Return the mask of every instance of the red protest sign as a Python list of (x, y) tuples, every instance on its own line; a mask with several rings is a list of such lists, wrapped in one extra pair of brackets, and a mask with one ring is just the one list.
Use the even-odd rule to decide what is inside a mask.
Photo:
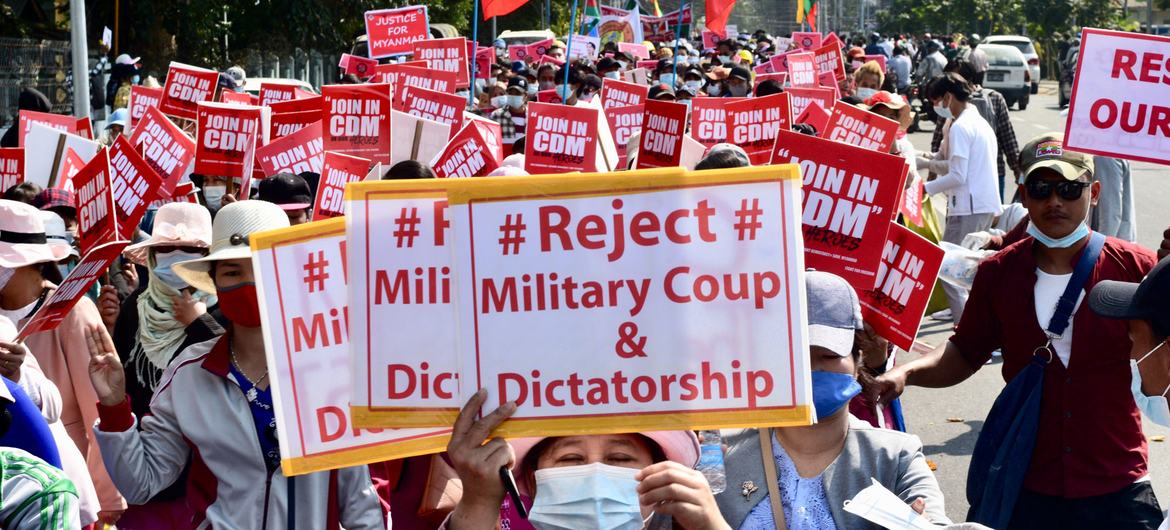
[(793, 115), (798, 116), (802, 115), (812, 102), (818, 103), (823, 110), (829, 110), (833, 108), (835, 104), (834, 92), (830, 89), (815, 87), (792, 87), (787, 90), (790, 95)]
[(377, 59), (412, 53), (413, 43), (430, 38), (427, 6), (409, 6), (403, 8), (368, 11), (365, 14), (365, 26), (368, 39), (368, 58)]
[(725, 105), (727, 134), (725, 141), (738, 145), (746, 151), (753, 165), (766, 164), (772, 155), (772, 150), (778, 131), (790, 129), (792, 118), (788, 93), (781, 93), (758, 98), (750, 98)]
[(866, 62), (873, 61), (877, 62), (880, 69), (884, 72), (886, 71), (887, 60), (885, 55), (878, 54), (876, 55), (863, 55), (863, 61)]
[(404, 98), (402, 111), (408, 114), (451, 125), (452, 137), (459, 132), (463, 120), (463, 110), (466, 106), (468, 99), (457, 95), (420, 88), (409, 87), (404, 94)]
[(390, 87), (385, 84), (367, 84), (363, 85), (334, 85), (322, 87), (323, 103), (323, 135), (325, 150), (364, 158), (385, 164), (390, 164)]
[(646, 46), (640, 43), (619, 42), (617, 43), (619, 52), (627, 54), (636, 59), (650, 59), (650, 53)]
[(484, 48), (477, 48), (475, 52), (476, 70), (476, 79), (491, 79), (491, 74), (490, 69), (496, 59), (494, 47), (486, 47)]
[[(271, 117), (270, 132), (270, 138), (275, 139), (283, 137), (296, 132), (304, 128), (312, 125), (321, 123), (322, 110), (319, 106), (316, 110), (275, 114)], [(317, 99), (318, 105), (323, 100)]]
[(845, 79), (845, 73), (843, 57), (840, 44), (828, 44), (817, 48), (813, 51), (818, 73), (823, 74), (830, 71), (838, 81)]
[(547, 90), (538, 91), (537, 96), (537, 102), (552, 104), (562, 104), (563, 100), (558, 93), (556, 89), (549, 89)]
[(70, 192), (74, 191), (72, 179), (85, 166), (85, 161), (70, 147), (66, 147), (66, 151), (63, 157), (55, 183), (53, 187), (65, 190)]
[(684, 131), (686, 130), (688, 109), (686, 104), (655, 100), (648, 100), (645, 104), (644, 116), (637, 162), (637, 168), (676, 167), (680, 164)]
[(536, 65), (551, 64), (558, 67), (565, 65), (565, 61), (546, 55), (542, 55), (538, 61)]
[(118, 232), (117, 220), (113, 212), (115, 208), (110, 184), (111, 180), (108, 151), (102, 149), (74, 177), (73, 182), (76, 190), (79, 238), (79, 250), (83, 255), (100, 245), (116, 239)]
[(642, 128), (644, 114), (642, 105), (631, 105), (620, 107), (612, 107), (604, 109), (612, 137), (619, 156), (618, 168), (628, 168), (628, 143), (631, 136)]
[(213, 103), (199, 103), (197, 113), (197, 135), (194, 173), (205, 175), (238, 178), (250, 176), (253, 169), (255, 149), (261, 137), (263, 120), (263, 108)]
[(650, 86), (626, 82), (606, 78), (602, 80), (601, 98), (602, 108), (606, 109), (616, 107), (622, 107), (642, 104), (647, 97)]
[(452, 73), (456, 76), (455, 88), (469, 88), (469, 80), (467, 45), (467, 39), (461, 37), (441, 39), (430, 39), (415, 42), (413, 46), (413, 59), (427, 61), (428, 69)]
[(939, 247), (905, 227), (897, 224), (891, 224), (874, 286), (867, 290), (858, 290), (863, 319), (881, 336), (905, 351), (910, 351), (936, 282), (945, 252)]
[(360, 78), (367, 78), (373, 76), (378, 62), (377, 60), (352, 55), (347, 53), (343, 53), (339, 61), (338, 65), (346, 75), (354, 75)]
[(368, 159), (346, 155), (328, 150), (324, 155), (324, 162), (313, 209), (313, 220), (316, 221), (344, 215), (344, 204), (343, 199), (345, 187), (348, 183), (362, 181), (369, 170), (371, 163)]
[(910, 184), (903, 192), (900, 204), (900, 211), (907, 221), (917, 226), (923, 226), (923, 214), (924, 184), (918, 172), (914, 170), (912, 180)]
[(155, 172), (135, 149), (133, 144), (123, 136), (118, 136), (109, 150), (111, 190), (119, 222), (120, 239), (130, 240), (136, 228), (146, 211), (148, 204), (157, 198), (163, 183), (162, 177)]
[(456, 81), (455, 74), (426, 68), (401, 65), (380, 65), (379, 71), (384, 73), (382, 79), (389, 84), (394, 100), (395, 110), (402, 111), (401, 104), (410, 88), (422, 88), (450, 94), (454, 94)]
[(701, 35), (704, 50), (708, 50), (715, 49), (719, 41), (725, 39), (724, 33), (723, 34), (708, 30), (703, 30)]
[(484, 176), (499, 167), (500, 161), (498, 157), (502, 150), (500, 129), (498, 124), (477, 120), (473, 120), (452, 138), (443, 151), (432, 164), (437, 177), (442, 178), (460, 178)]
[(526, 46), (526, 58), (529, 62), (535, 58), (539, 58), (546, 55), (555, 41), (551, 38), (535, 42)]
[(792, 84), (794, 87), (808, 86), (814, 87), (818, 85), (818, 73), (815, 61), (814, 54), (810, 52), (797, 52), (786, 55), (788, 63), (788, 70)]
[(527, 47), (524, 45), (508, 45), (507, 50), (510, 63), (518, 61), (527, 62), (528, 58)]
[(784, 72), (779, 73), (768, 73), (758, 74), (755, 76), (753, 90), (753, 95), (757, 94), (759, 86), (765, 81), (770, 79), (775, 80), (782, 88), (787, 80), (788, 74)]
[(262, 83), (259, 90), (259, 105), (264, 106), (270, 106), (271, 104), (296, 99), (296, 85), (284, 83)]
[(727, 141), (727, 125), (725, 108), (726, 104), (745, 100), (745, 98), (731, 98), (700, 97), (691, 99), (691, 123), (690, 136), (707, 148), (719, 143)]
[(23, 176), (24, 148), (0, 148), (0, 190), (5, 191), (14, 186), (23, 182)]
[(278, 173), (289, 173), (298, 174), (306, 171), (321, 174), (324, 152), (321, 122), (317, 121), (289, 135), (282, 137), (256, 149), (256, 156), (266, 176), (270, 177)]
[(795, 123), (807, 124), (811, 126), (817, 131), (824, 131), (827, 125), (830, 117), (830, 112), (825, 110), (818, 101), (812, 101), (805, 109), (795, 120)]
[(838, 99), (840, 95), (838, 82), (834, 75), (830, 72), (818, 74), (818, 85), (822, 88), (826, 88), (832, 90), (834, 94), (834, 99)]
[(899, 124), (895, 121), (865, 110), (853, 105), (843, 104), (834, 106), (831, 117), (826, 127), (821, 132), (820, 136), (827, 139), (878, 151), (887, 154), (894, 142)]
[(195, 193), (195, 184), (189, 181), (176, 186), (172, 192), (168, 194), (160, 193), (158, 197), (149, 204), (147, 210), (156, 210), (163, 205), (178, 202), (183, 202), (195, 204), (199, 202)]
[(597, 136), (599, 109), (540, 103), (530, 103), (527, 108), (527, 126), (529, 130), (525, 144), (525, 170), (531, 174), (561, 173), (574, 171), (595, 172), (600, 167), (596, 159), (598, 141)]
[(219, 76), (219, 72), (175, 62), (171, 62), (169, 68), (162, 98), (157, 107), (166, 115), (195, 120), (197, 112), (197, 104), (201, 102), (211, 102), (214, 96)]
[(802, 51), (811, 51), (822, 46), (823, 36), (818, 32), (793, 32), (790, 37), (795, 45)]
[(893, 213), (896, 209), (906, 167), (904, 158), (784, 130), (777, 137), (771, 164), (795, 163), (800, 165), (804, 180), (803, 225), (806, 263), (808, 267), (833, 273), (845, 278), (859, 292), (873, 287)]
[(108, 269), (113, 261), (121, 255), (123, 249), (128, 245), (130, 241), (118, 241), (104, 244), (94, 248), (81, 259), (76, 266), (20, 330), (15, 340), (19, 342), (38, 332), (49, 331), (58, 327), (78, 302)]
[(654, 72), (657, 68), (658, 60), (646, 60), (644, 61), (637, 61), (635, 66), (638, 68), (643, 68), (650, 72)]
[(316, 95), (311, 95), (311, 97), (306, 97), (298, 96), (293, 99), (279, 102), (274, 102), (269, 105), (272, 114), (281, 114), (312, 111), (320, 112), (322, 108), (322, 96)]
[(19, 110), (18, 146), (22, 148), (25, 144), (25, 138), (34, 123), (41, 124), (47, 127), (65, 132), (82, 136), (78, 127), (78, 119), (72, 116), (63, 115), (39, 112), (27, 110)]
[(831, 32), (821, 41), (821, 47), (836, 44), (843, 47), (843, 43), (842, 42), (835, 32)]
[(798, 51), (793, 51), (789, 52), (781, 53), (772, 56), (769, 60), (773, 73), (784, 73), (788, 72), (789, 66), (789, 58), (792, 54), (801, 53)]
[(220, 92), (219, 102), (228, 104), (245, 105), (257, 105), (259, 101), (258, 97), (245, 93), (236, 92), (229, 90), (224, 90)]
[(153, 171), (163, 178), (162, 192), (166, 194), (173, 190), (194, 159), (196, 148), (194, 140), (189, 137), (157, 108), (149, 107), (130, 139), (131, 145), (140, 146), (144, 158)]
[(163, 96), (163, 88), (151, 88), (140, 85), (136, 85), (131, 87), (128, 106), (129, 112), (129, 125), (132, 130), (140, 120), (146, 115), (147, 109), (158, 106)]
[(752, 71), (757, 74), (757, 84), (758, 82), (758, 76), (763, 75), (776, 73), (771, 62), (772, 61), (766, 61), (759, 64), (752, 68)]

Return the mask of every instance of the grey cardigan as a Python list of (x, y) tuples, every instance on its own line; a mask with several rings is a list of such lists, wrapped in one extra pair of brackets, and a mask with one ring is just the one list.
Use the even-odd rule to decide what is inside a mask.
[[(841, 454), (826, 469), (823, 474), (827, 500), (837, 527), (853, 529), (881, 529), (861, 518), (844, 510), (843, 503), (871, 484), (871, 476), (908, 503), (922, 497), (926, 504), (926, 513), (933, 523), (940, 525), (951, 524), (946, 516), (943, 496), (922, 452), (922, 444), (918, 437), (895, 431), (875, 428), (860, 420), (850, 417), (849, 431)], [(723, 493), (716, 495), (717, 504), (724, 518), (733, 529), (738, 529), (754, 507), (769, 495), (764, 471), (758, 431), (754, 429), (724, 431), (724, 441), (728, 445), (725, 460), (727, 487)], [(744, 485), (749, 480), (756, 488), (747, 495), (743, 495)]]

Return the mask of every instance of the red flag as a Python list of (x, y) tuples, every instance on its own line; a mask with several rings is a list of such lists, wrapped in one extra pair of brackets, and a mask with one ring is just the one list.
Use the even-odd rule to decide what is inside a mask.
[(495, 16), (507, 15), (525, 4), (527, 0), (483, 0), (482, 4), (483, 12), (483, 20), (487, 20)]
[(725, 33), (727, 22), (731, 12), (735, 5), (735, 0), (706, 0), (707, 29), (721, 34)]

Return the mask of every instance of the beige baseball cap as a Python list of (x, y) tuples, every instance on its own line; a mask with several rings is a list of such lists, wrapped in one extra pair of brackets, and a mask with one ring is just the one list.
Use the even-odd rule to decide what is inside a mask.
[(1023, 184), (1031, 173), (1038, 169), (1047, 168), (1057, 171), (1067, 180), (1074, 181), (1087, 171), (1091, 176), (1094, 171), (1094, 161), (1091, 155), (1069, 150), (1063, 148), (1064, 135), (1060, 133), (1047, 133), (1034, 138), (1020, 150), (1020, 164), (1023, 169), (1023, 173), (1019, 184)]

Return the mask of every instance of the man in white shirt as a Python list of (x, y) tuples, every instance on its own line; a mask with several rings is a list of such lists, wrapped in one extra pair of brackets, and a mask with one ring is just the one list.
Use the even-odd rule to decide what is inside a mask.
[[(987, 230), (1002, 210), (998, 189), (995, 157), (998, 153), (995, 132), (968, 101), (974, 91), (973, 87), (958, 74), (951, 72), (944, 75), (930, 85), (927, 95), (938, 115), (948, 119), (946, 137), (944, 141), (948, 171), (925, 184), (925, 191), (931, 195), (942, 193), (946, 194), (948, 209), (943, 240), (958, 245), (967, 234)], [(950, 302), (952, 318), (958, 323), (967, 297), (966, 290), (943, 283), (944, 289)]]

